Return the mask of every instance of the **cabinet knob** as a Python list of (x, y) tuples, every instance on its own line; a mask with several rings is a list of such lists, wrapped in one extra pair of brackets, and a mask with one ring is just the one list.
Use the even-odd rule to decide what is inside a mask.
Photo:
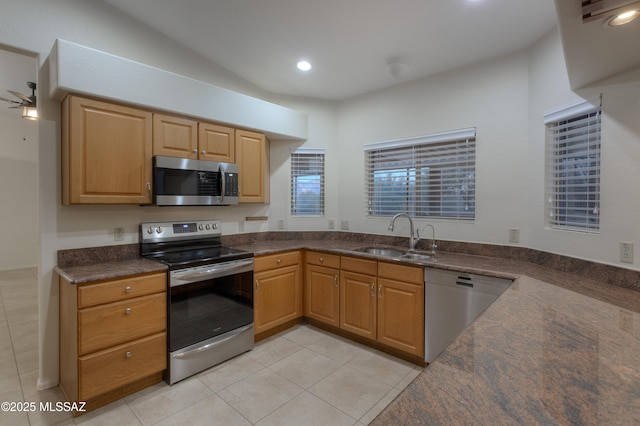
[(206, 152), (207, 151), (203, 150), (202, 149), (201, 154), (205, 154)]
[(125, 357), (128, 358), (130, 358), (132, 356), (132, 352), (128, 351), (125, 353)]
[(130, 308), (126, 308), (125, 310), (125, 314), (128, 315), (132, 312), (132, 309)]
[(197, 152), (197, 149), (193, 149), (192, 152), (196, 154), (197, 154), (198, 150)]
[(277, 264), (280, 264), (281, 263), (281, 259), (277, 259)]
[(324, 258), (322, 257), (320, 257), (319, 260), (322, 264), (324, 260)]
[(132, 288), (130, 287), (132, 286), (129, 286), (125, 287), (125, 292), (126, 294), (130, 293)]

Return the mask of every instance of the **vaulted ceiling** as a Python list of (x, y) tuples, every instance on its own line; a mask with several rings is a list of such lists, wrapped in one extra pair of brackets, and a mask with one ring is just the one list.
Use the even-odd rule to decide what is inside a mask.
[[(324, 99), (342, 99), (383, 88), (405, 81), (449, 70), (528, 47), (556, 26), (556, 16), (553, 0), (259, 0), (103, 0), (113, 6), (265, 90), (276, 93)], [(305, 73), (296, 68), (297, 61), (304, 58), (311, 62), (313, 68)], [(401, 75), (394, 77), (389, 73), (388, 62), (398, 61)]]

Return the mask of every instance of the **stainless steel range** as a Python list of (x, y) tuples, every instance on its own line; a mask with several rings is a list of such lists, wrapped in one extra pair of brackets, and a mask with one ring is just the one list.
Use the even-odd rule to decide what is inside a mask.
[(183, 222), (141, 223), (140, 228), (141, 256), (168, 265), (168, 368), (164, 378), (167, 383), (172, 384), (253, 348), (254, 341), (253, 322), (253, 254), (248, 252), (222, 246), (219, 220), (194, 221)]

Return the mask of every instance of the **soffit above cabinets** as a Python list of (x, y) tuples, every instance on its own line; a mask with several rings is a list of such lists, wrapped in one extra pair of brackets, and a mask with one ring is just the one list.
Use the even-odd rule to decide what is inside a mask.
[(620, 27), (612, 27), (606, 24), (612, 13), (622, 7), (639, 3), (637, 1), (623, 0), (592, 0), (588, 3), (577, 0), (555, 0), (556, 10), (570, 85), (573, 91), (614, 81), (622, 82), (640, 80), (640, 50), (638, 42), (640, 38), (640, 19)]
[(55, 99), (61, 99), (67, 93), (76, 93), (134, 105), (153, 110), (164, 111), (263, 132), (271, 139), (298, 140), (307, 140), (308, 115), (288, 108), (170, 72), (61, 39), (57, 39), (49, 56), (50, 66), (50, 96)]

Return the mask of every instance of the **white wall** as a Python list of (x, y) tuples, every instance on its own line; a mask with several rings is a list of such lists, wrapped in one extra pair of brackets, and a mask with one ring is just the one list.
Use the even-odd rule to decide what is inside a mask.
[[(340, 104), (338, 139), (341, 155), (339, 161), (340, 182), (350, 182), (341, 186), (339, 203), (341, 218), (349, 221), (351, 230), (383, 234), (387, 233), (388, 219), (365, 219), (364, 166), (363, 144), (471, 127), (476, 127), (476, 223), (436, 220), (427, 221), (435, 225), (437, 237), (452, 240), (507, 244), (509, 228), (526, 228), (526, 192), (519, 189), (526, 186), (528, 103), (528, 62), (527, 51), (514, 54), (455, 71), (437, 75), (345, 101)], [(403, 226), (397, 226), (394, 234), (408, 236), (408, 224), (403, 221)], [(419, 220), (419, 228), (423, 228), (425, 221)]]
[[(2, 200), (0, 204), (0, 218), (3, 224), (0, 236), (0, 270), (5, 270), (37, 266), (38, 250), (38, 123), (21, 118), (21, 110), (13, 108), (11, 103), (0, 101), (0, 196)], [(35, 58), (15, 51), (5, 50), (0, 45), (0, 97), (13, 100), (19, 99), (6, 91), (10, 89), (30, 96), (31, 92), (26, 84), (27, 81), (35, 81), (37, 73), (37, 62)]]
[[(0, 172), (0, 219), (3, 223), (0, 239), (0, 271), (36, 266), (38, 257), (38, 137), (38, 131), (37, 122), (22, 119), (19, 110), (11, 110), (12, 114), (0, 113)], [(7, 104), (0, 102), (0, 108), (6, 108)], [(31, 59), (35, 75), (35, 60)]]
[[(619, 242), (624, 241), (640, 244), (640, 230), (637, 212), (640, 207), (640, 198), (635, 183), (640, 181), (640, 82), (623, 79), (621, 83), (581, 90), (579, 96), (570, 90), (558, 34), (554, 32), (545, 38), (532, 49), (530, 65), (529, 142), (529, 162), (528, 175), (530, 179), (529, 189), (528, 246), (549, 252), (558, 253), (638, 270), (640, 259), (637, 248), (634, 265), (619, 262)], [(544, 170), (544, 127), (541, 123), (543, 114), (581, 99), (590, 99), (602, 93), (601, 174), (601, 203), (600, 232), (595, 234), (545, 229)]]

